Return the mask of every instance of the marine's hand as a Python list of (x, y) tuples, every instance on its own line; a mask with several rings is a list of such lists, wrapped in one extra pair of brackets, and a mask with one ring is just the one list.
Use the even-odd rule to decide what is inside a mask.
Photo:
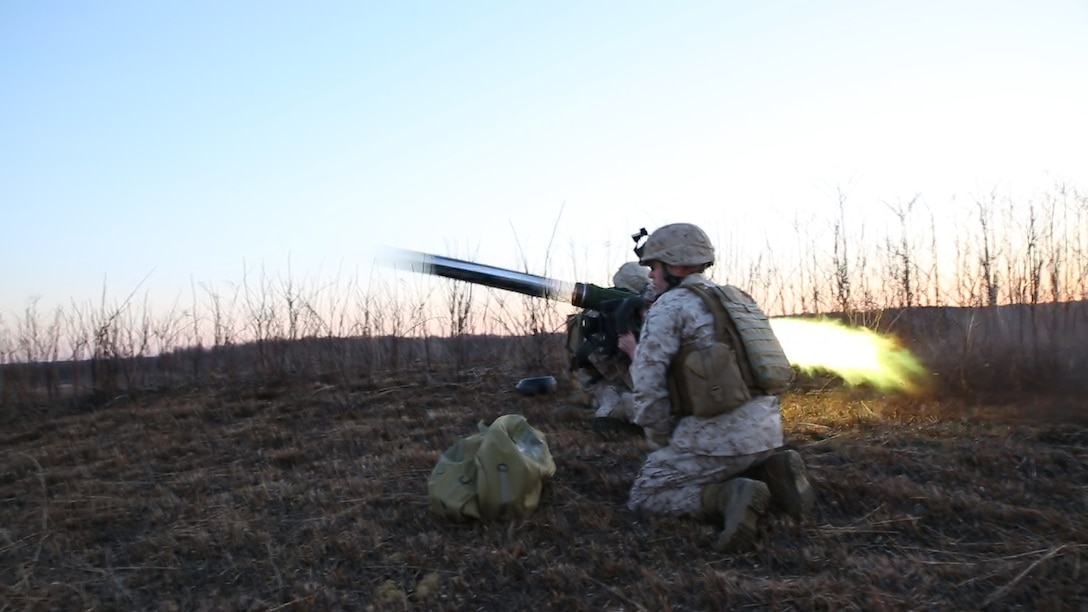
[(633, 362), (635, 354), (635, 350), (637, 345), (637, 341), (632, 332), (625, 332), (617, 336), (617, 345)]

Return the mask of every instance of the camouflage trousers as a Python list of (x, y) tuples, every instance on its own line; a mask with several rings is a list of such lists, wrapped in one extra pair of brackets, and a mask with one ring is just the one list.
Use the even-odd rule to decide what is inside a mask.
[(635, 409), (633, 393), (625, 386), (621, 384), (612, 384), (601, 382), (593, 386), (589, 392), (593, 399), (593, 404), (595, 408), (595, 418), (611, 418), (633, 423)]
[(595, 418), (612, 418), (628, 422), (633, 422), (635, 411), (634, 398), (626, 368), (618, 366), (615, 360), (606, 359), (591, 355), (590, 359), (597, 365), (595, 370), (584, 369), (579, 371), (576, 376), (580, 386), (589, 397), (591, 406), (595, 409)]
[(746, 455), (720, 456), (700, 455), (679, 450), (674, 445), (669, 445), (650, 453), (631, 488), (628, 506), (631, 510), (641, 510), (653, 513), (697, 517), (701, 516), (701, 491), (704, 486), (724, 482), (767, 459), (774, 453), (774, 449)]

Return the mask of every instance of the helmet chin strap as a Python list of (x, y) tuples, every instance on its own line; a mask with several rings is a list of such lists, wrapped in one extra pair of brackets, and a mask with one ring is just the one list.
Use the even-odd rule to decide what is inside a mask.
[(667, 291), (679, 285), (686, 276), (695, 273), (702, 273), (710, 264), (695, 267), (694, 270), (683, 276), (677, 276), (671, 273), (669, 269), (670, 266), (662, 262), (663, 276), (668, 288), (665, 290)]
[(682, 281), (684, 277), (674, 276), (669, 270), (669, 265), (663, 264), (664, 279), (668, 287), (666, 291), (675, 287), (679, 285)]

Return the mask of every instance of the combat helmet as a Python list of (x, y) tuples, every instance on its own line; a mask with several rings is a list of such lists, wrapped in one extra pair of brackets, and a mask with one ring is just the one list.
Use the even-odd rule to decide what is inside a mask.
[(627, 262), (620, 267), (613, 277), (613, 286), (619, 288), (628, 290), (639, 294), (643, 293), (651, 282), (646, 268), (637, 262)]
[(680, 266), (698, 266), (714, 264), (714, 247), (706, 233), (696, 225), (688, 223), (676, 223), (663, 226), (652, 232), (642, 246), (635, 249), (640, 264), (647, 266), (653, 261), (659, 261), (667, 265)]

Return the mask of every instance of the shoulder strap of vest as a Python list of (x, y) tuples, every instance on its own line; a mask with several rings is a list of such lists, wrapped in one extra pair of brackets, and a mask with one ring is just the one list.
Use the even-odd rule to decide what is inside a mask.
[(751, 367), (746, 348), (733, 320), (722, 303), (721, 298), (722, 293), (720, 289), (697, 284), (679, 285), (690, 289), (702, 298), (715, 319), (715, 325), (718, 341), (728, 344), (735, 350), (739, 367), (743, 378), (750, 390), (763, 394), (763, 392), (756, 383)]

